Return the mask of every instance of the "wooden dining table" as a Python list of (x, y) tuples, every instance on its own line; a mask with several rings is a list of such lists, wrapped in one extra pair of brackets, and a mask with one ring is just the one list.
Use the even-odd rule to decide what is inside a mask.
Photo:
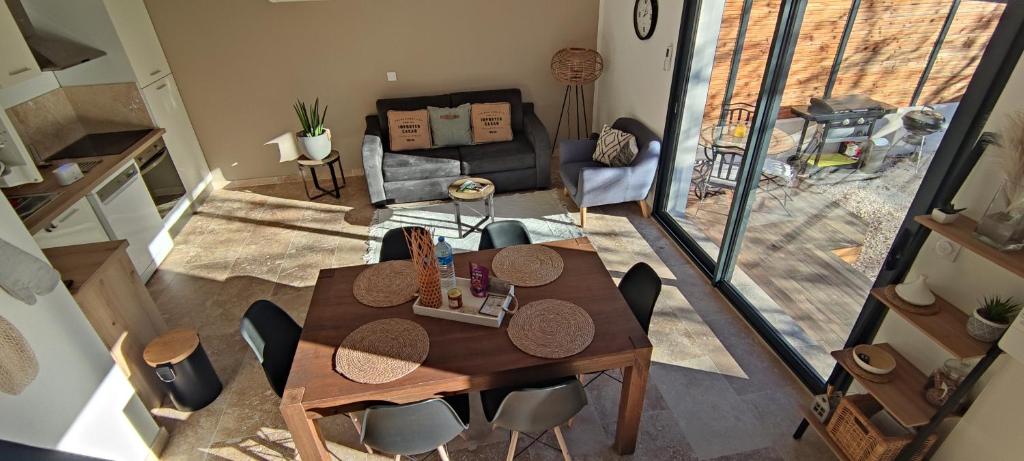
[[(622, 369), (623, 378), (614, 448), (620, 454), (630, 454), (635, 450), (653, 348), (588, 238), (583, 237), (541, 244), (557, 251), (564, 261), (564, 270), (558, 279), (541, 287), (515, 287), (520, 306), (539, 299), (559, 299), (577, 304), (588, 312), (595, 324), (594, 340), (583, 352), (561, 359), (546, 359), (528, 355), (514, 346), (507, 334), (507, 318), (500, 329), (417, 315), (411, 309), (412, 302), (389, 308), (373, 308), (360, 304), (353, 296), (352, 288), (355, 277), (368, 266), (355, 266), (321, 270), (316, 284), (280, 407), (301, 459), (306, 461), (330, 459), (319, 426), (318, 418), (358, 410), (380, 402), (408, 403), (436, 397), (508, 386), (528, 385), (542, 380), (612, 369)], [(427, 331), (430, 340), (428, 357), (416, 370), (396, 380), (382, 384), (360, 384), (334, 371), (335, 350), (347, 335), (364, 324), (386, 318), (397, 318), (415, 321)], [(498, 249), (455, 254), (456, 274), (468, 278), (470, 261), (489, 266)]]

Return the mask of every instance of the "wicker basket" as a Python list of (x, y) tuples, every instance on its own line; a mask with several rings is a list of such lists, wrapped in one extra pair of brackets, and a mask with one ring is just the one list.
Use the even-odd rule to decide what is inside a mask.
[[(878, 412), (883, 411), (881, 406), (871, 395), (855, 394), (843, 398), (827, 425), (827, 431), (833, 442), (849, 459), (857, 461), (890, 461), (895, 459), (903, 448), (913, 440), (913, 435), (889, 436), (881, 433), (872, 423), (869, 418)], [(919, 451), (914, 454), (913, 460), (921, 460), (935, 442), (936, 436), (929, 437)]]

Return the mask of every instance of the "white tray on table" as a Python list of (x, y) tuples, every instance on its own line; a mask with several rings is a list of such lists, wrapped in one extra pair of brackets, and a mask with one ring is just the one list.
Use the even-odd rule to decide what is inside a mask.
[(486, 298), (479, 298), (472, 295), (470, 280), (465, 278), (456, 278), (456, 286), (462, 293), (463, 306), (459, 309), (450, 309), (446, 291), (442, 293), (442, 305), (438, 308), (432, 308), (421, 305), (418, 296), (413, 305), (414, 314), (497, 328), (500, 327), (506, 312), (514, 298), (514, 286), (510, 286), (509, 292), (502, 306), (503, 308), (496, 317), (478, 313)]

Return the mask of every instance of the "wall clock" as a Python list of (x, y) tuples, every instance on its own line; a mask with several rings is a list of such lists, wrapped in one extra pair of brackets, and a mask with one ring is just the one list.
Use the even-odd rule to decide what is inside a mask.
[(658, 16), (658, 5), (657, 0), (636, 0), (633, 12), (633, 20), (635, 32), (638, 38), (642, 40), (647, 40), (654, 34)]

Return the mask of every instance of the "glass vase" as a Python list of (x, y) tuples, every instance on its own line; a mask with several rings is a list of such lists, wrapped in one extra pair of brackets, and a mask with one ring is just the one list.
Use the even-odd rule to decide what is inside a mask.
[(1024, 249), (1024, 207), (1019, 206), (1013, 207), (1005, 182), (997, 191), (986, 208), (985, 213), (978, 222), (973, 235), (979, 240), (1002, 251), (1014, 251)]

